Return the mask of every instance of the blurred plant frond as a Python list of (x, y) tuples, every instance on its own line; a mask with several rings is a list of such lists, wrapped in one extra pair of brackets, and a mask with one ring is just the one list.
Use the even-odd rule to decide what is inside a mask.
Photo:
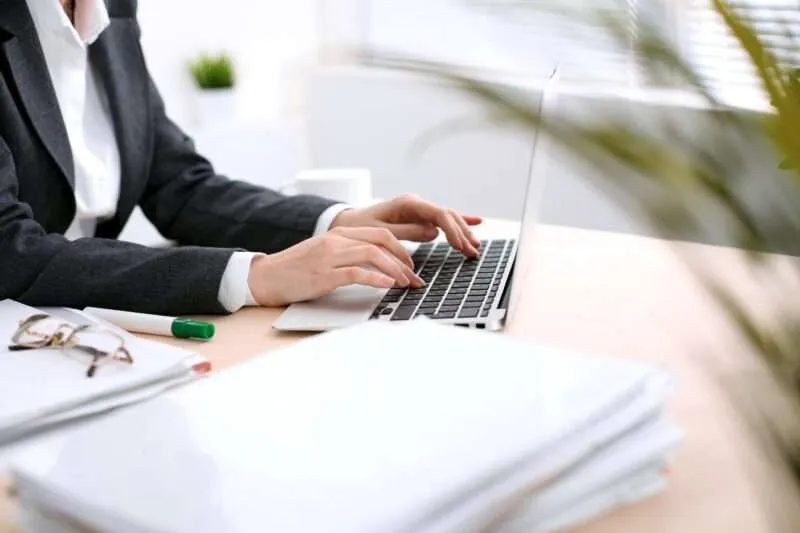
[[(546, 117), (539, 113), (539, 102), (520, 92), (509, 90), (478, 73), (451, 65), (378, 54), (370, 56), (376, 66), (407, 71), (433, 77), (482, 102), (487, 121), (518, 127), (552, 137), (559, 148), (592, 171), (588, 174), (619, 204), (643, 218), (660, 235), (667, 238), (701, 237), (710, 211), (721, 213), (733, 237), (733, 244), (747, 251), (753, 269), (768, 268), (767, 252), (784, 251), (800, 240), (800, 193), (795, 197), (784, 191), (800, 192), (800, 70), (785, 62), (758, 34), (745, 11), (724, 0), (711, 0), (711, 6), (749, 59), (763, 94), (772, 106), (768, 113), (756, 114), (724, 104), (681, 51), (661, 33), (659, 25), (642, 18), (632, 39), (628, 21), (615, 16), (613, 10), (571, 10), (556, 6), (543, 8), (602, 28), (620, 45), (629, 46), (646, 76), (657, 77), (669, 72), (677, 78), (680, 86), (701, 97), (708, 109), (707, 135), (688, 135), (681, 118), (663, 112), (648, 128), (624, 118), (607, 117), (597, 120), (580, 119), (561, 113)], [(769, 369), (771, 387), (758, 390), (765, 400), (757, 427), (764, 446), (777, 449), (796, 491), (800, 486), (800, 313), (796, 307), (784, 308), (777, 320), (768, 323), (709, 272), (685, 257), (690, 268), (749, 348)], [(766, 138), (779, 156), (763, 175), (742, 174), (747, 158), (742, 148), (752, 142), (754, 115), (762, 138)], [(755, 209), (747, 200), (747, 186), (777, 191), (768, 211)], [(531, 9), (531, 3), (516, 2), (512, 9)], [(788, 42), (797, 43), (787, 24), (784, 29)], [(774, 398), (787, 408), (778, 415)], [(768, 171), (778, 168), (789, 170), (782, 175)], [(542, 9), (542, 2), (532, 2), (537, 9)], [(774, 183), (785, 176), (785, 183)]]

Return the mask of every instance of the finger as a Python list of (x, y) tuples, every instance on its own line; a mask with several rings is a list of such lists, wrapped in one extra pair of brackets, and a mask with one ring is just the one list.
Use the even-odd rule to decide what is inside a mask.
[(327, 278), (329, 284), (327, 289), (330, 291), (340, 287), (356, 284), (378, 288), (392, 288), (396, 281), (391, 277), (379, 272), (369, 270), (359, 267), (351, 266), (342, 268), (334, 269)]
[(418, 242), (428, 242), (433, 240), (438, 236), (439, 232), (435, 226), (428, 224), (388, 224), (386, 227), (394, 234), (396, 238), (403, 240)]
[(406, 265), (378, 246), (370, 244), (361, 244), (342, 250), (335, 260), (334, 267), (370, 265), (395, 279), (399, 286), (404, 287), (411, 285), (417, 287), (422, 286), (422, 280)]
[(480, 245), (480, 241), (476, 238), (472, 231), (469, 227), (467, 223), (460, 214), (455, 211), (450, 210), (450, 214), (458, 224), (463, 234), (467, 241), (472, 245), (472, 249), (477, 256), (477, 249)]
[(452, 216), (449, 211), (434, 204), (416, 197), (406, 197), (398, 198), (399, 205), (403, 213), (403, 218), (410, 221), (435, 224), (443, 230), (450, 244), (455, 248), (465, 253), (471, 254), (470, 245), (460, 226)]
[(473, 226), (482, 224), (483, 222), (483, 218), (481, 217), (476, 216), (472, 215), (466, 215), (462, 214), (461, 216), (469, 226)]
[(358, 227), (354, 228), (336, 228), (337, 233), (349, 239), (370, 243), (384, 248), (390, 253), (410, 268), (414, 267), (413, 261), (409, 253), (396, 237), (387, 228), (375, 228)]
[(458, 224), (452, 216), (447, 210), (442, 209), (438, 217), (440, 227), (441, 227), (445, 234), (449, 243), (455, 248), (467, 254), (469, 245), (462, 233), (461, 229)]

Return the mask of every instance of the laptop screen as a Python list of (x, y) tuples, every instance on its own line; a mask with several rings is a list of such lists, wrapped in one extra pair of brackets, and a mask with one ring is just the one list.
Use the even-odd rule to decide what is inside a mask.
[[(525, 196), (517, 254), (515, 262), (506, 322), (512, 320), (516, 314), (517, 308), (525, 290), (526, 282), (533, 258), (533, 242), (540, 215), (541, 204), (553, 150), (553, 141), (550, 136), (542, 132), (541, 128), (536, 133), (534, 138), (529, 168), (529, 173)], [(557, 92), (558, 72), (556, 68), (551, 75), (543, 91), (540, 103), (540, 116), (549, 119), (556, 113), (558, 96)]]

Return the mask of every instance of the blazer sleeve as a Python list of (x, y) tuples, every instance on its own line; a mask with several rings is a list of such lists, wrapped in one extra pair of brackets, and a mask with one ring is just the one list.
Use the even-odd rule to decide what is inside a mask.
[(151, 112), (155, 125), (155, 138), (151, 171), (140, 205), (148, 218), (164, 236), (182, 244), (240, 248), (256, 252), (272, 253), (292, 246), (312, 236), (317, 220), (322, 213), (336, 202), (308, 195), (286, 196), (271, 190), (218, 175), (208, 161), (196, 152), (193, 142), (182, 130), (167, 117), (161, 96), (148, 73)]
[(218, 313), (226, 312), (218, 302), (218, 291), (222, 276), (233, 250), (192, 247), (168, 249), (154, 249), (114, 240), (87, 238), (70, 242), (60, 234), (49, 234), (34, 220), (31, 208), (18, 199), (19, 184), (12, 155), (4, 140), (0, 137), (0, 300), (10, 298), (32, 306), (107, 307), (159, 314)]

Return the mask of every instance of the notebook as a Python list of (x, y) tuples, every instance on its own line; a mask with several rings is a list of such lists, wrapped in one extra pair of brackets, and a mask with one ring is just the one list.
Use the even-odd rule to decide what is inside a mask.
[[(8, 346), (19, 322), (41, 311), (11, 300), (0, 301), (0, 444), (24, 436), (35, 429), (143, 400), (197, 376), (194, 370), (203, 359), (191, 352), (151, 341), (143, 340), (111, 326), (124, 340), (135, 361), (133, 365), (108, 365), (101, 368), (93, 378), (86, 378), (87, 367), (63, 354), (57, 349), (41, 349), (25, 351), (9, 351)], [(83, 321), (93, 320), (83, 313), (72, 310), (46, 310), (67, 322), (70, 318)]]
[[(662, 368), (582, 354), (538, 344), (519, 343), (499, 335), (436, 325), (423, 320), (400, 324), (367, 323), (307, 339), (141, 404), (100, 417), (56, 441), (28, 450), (14, 461), (12, 469), (22, 503), (34, 508), (50, 510), (101, 531), (182, 533), (271, 531), (292, 532), (325, 531), (331, 533), (477, 531), (523, 491), (539, 498), (533, 506), (519, 505), (521, 523), (546, 525), (581, 520), (664, 485), (661, 470), (679, 435), (662, 413), (672, 382)], [(634, 453), (641, 457), (636, 468), (624, 468), (617, 457)]]

